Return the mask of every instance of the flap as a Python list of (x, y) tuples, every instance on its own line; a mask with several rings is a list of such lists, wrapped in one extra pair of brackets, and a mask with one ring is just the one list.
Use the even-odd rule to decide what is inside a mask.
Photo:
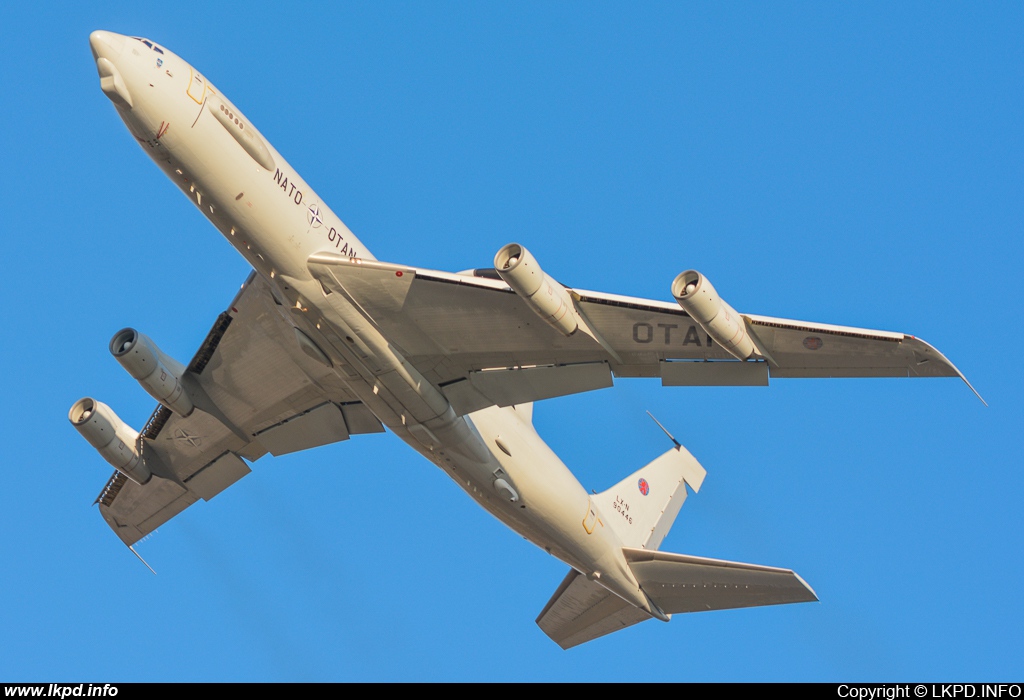
[(502, 407), (609, 387), (613, 384), (611, 371), (605, 362), (539, 367), (487, 370), (470, 372), (469, 378), (475, 389), (488, 398), (495, 404)]
[(663, 361), (660, 366), (660, 374), (663, 386), (768, 386), (769, 369), (766, 361), (751, 361), (743, 362), (734, 360), (732, 361)]
[(235, 454), (228, 452), (198, 471), (186, 483), (187, 488), (206, 501), (211, 499), (232, 484), (251, 472), (250, 468)]
[(264, 447), (275, 457), (347, 439), (350, 435), (341, 410), (336, 404), (327, 402), (262, 431), (255, 436)]

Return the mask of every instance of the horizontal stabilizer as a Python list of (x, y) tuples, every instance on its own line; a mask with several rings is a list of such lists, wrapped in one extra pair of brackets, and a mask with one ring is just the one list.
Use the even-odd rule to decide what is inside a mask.
[(539, 627), (564, 650), (651, 618), (647, 612), (633, 606), (598, 584), (588, 579), (575, 570), (571, 570), (536, 620)]
[(817, 601), (816, 593), (792, 570), (649, 550), (624, 548), (623, 553), (640, 586), (652, 601), (668, 614)]

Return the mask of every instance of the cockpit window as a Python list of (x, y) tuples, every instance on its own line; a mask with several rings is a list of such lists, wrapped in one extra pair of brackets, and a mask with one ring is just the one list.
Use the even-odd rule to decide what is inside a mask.
[(161, 54), (165, 53), (160, 47), (147, 40), (140, 37), (130, 37), (139, 41), (151, 49)]

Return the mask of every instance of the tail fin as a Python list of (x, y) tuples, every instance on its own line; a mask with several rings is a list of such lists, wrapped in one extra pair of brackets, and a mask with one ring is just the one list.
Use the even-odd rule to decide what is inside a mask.
[(674, 522), (686, 498), (686, 483), (697, 493), (707, 472), (684, 447), (678, 446), (665, 453), (632, 475), (591, 499), (603, 516), (602, 520), (618, 535), (624, 546), (651, 549), (658, 548)]
[[(657, 549), (671, 527), (687, 495), (686, 483), (696, 492), (701, 487), (706, 471), (684, 447), (677, 446), (603, 493), (593, 496), (591, 502), (602, 513), (602, 520), (615, 532), (626, 547)], [(543, 631), (564, 649), (572, 647), (651, 618), (649, 613), (633, 606), (601, 585), (571, 570), (536, 620)]]
[[(677, 446), (607, 491), (592, 497), (592, 502), (625, 546), (622, 551), (626, 562), (640, 586), (651, 602), (666, 614), (816, 601), (815, 592), (792, 570), (657, 551), (686, 498), (686, 484), (698, 492), (706, 472), (685, 448)], [(651, 618), (650, 614), (630, 604), (595, 581), (571, 570), (536, 620), (543, 631), (564, 649), (572, 647)]]

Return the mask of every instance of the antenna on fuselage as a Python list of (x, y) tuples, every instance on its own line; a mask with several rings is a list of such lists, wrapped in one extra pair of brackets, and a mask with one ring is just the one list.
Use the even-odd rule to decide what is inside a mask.
[(658, 426), (675, 445), (676, 449), (680, 449), (682, 446), (680, 442), (662, 425), (658, 419), (654, 417), (650, 411), (646, 411), (647, 414)]

